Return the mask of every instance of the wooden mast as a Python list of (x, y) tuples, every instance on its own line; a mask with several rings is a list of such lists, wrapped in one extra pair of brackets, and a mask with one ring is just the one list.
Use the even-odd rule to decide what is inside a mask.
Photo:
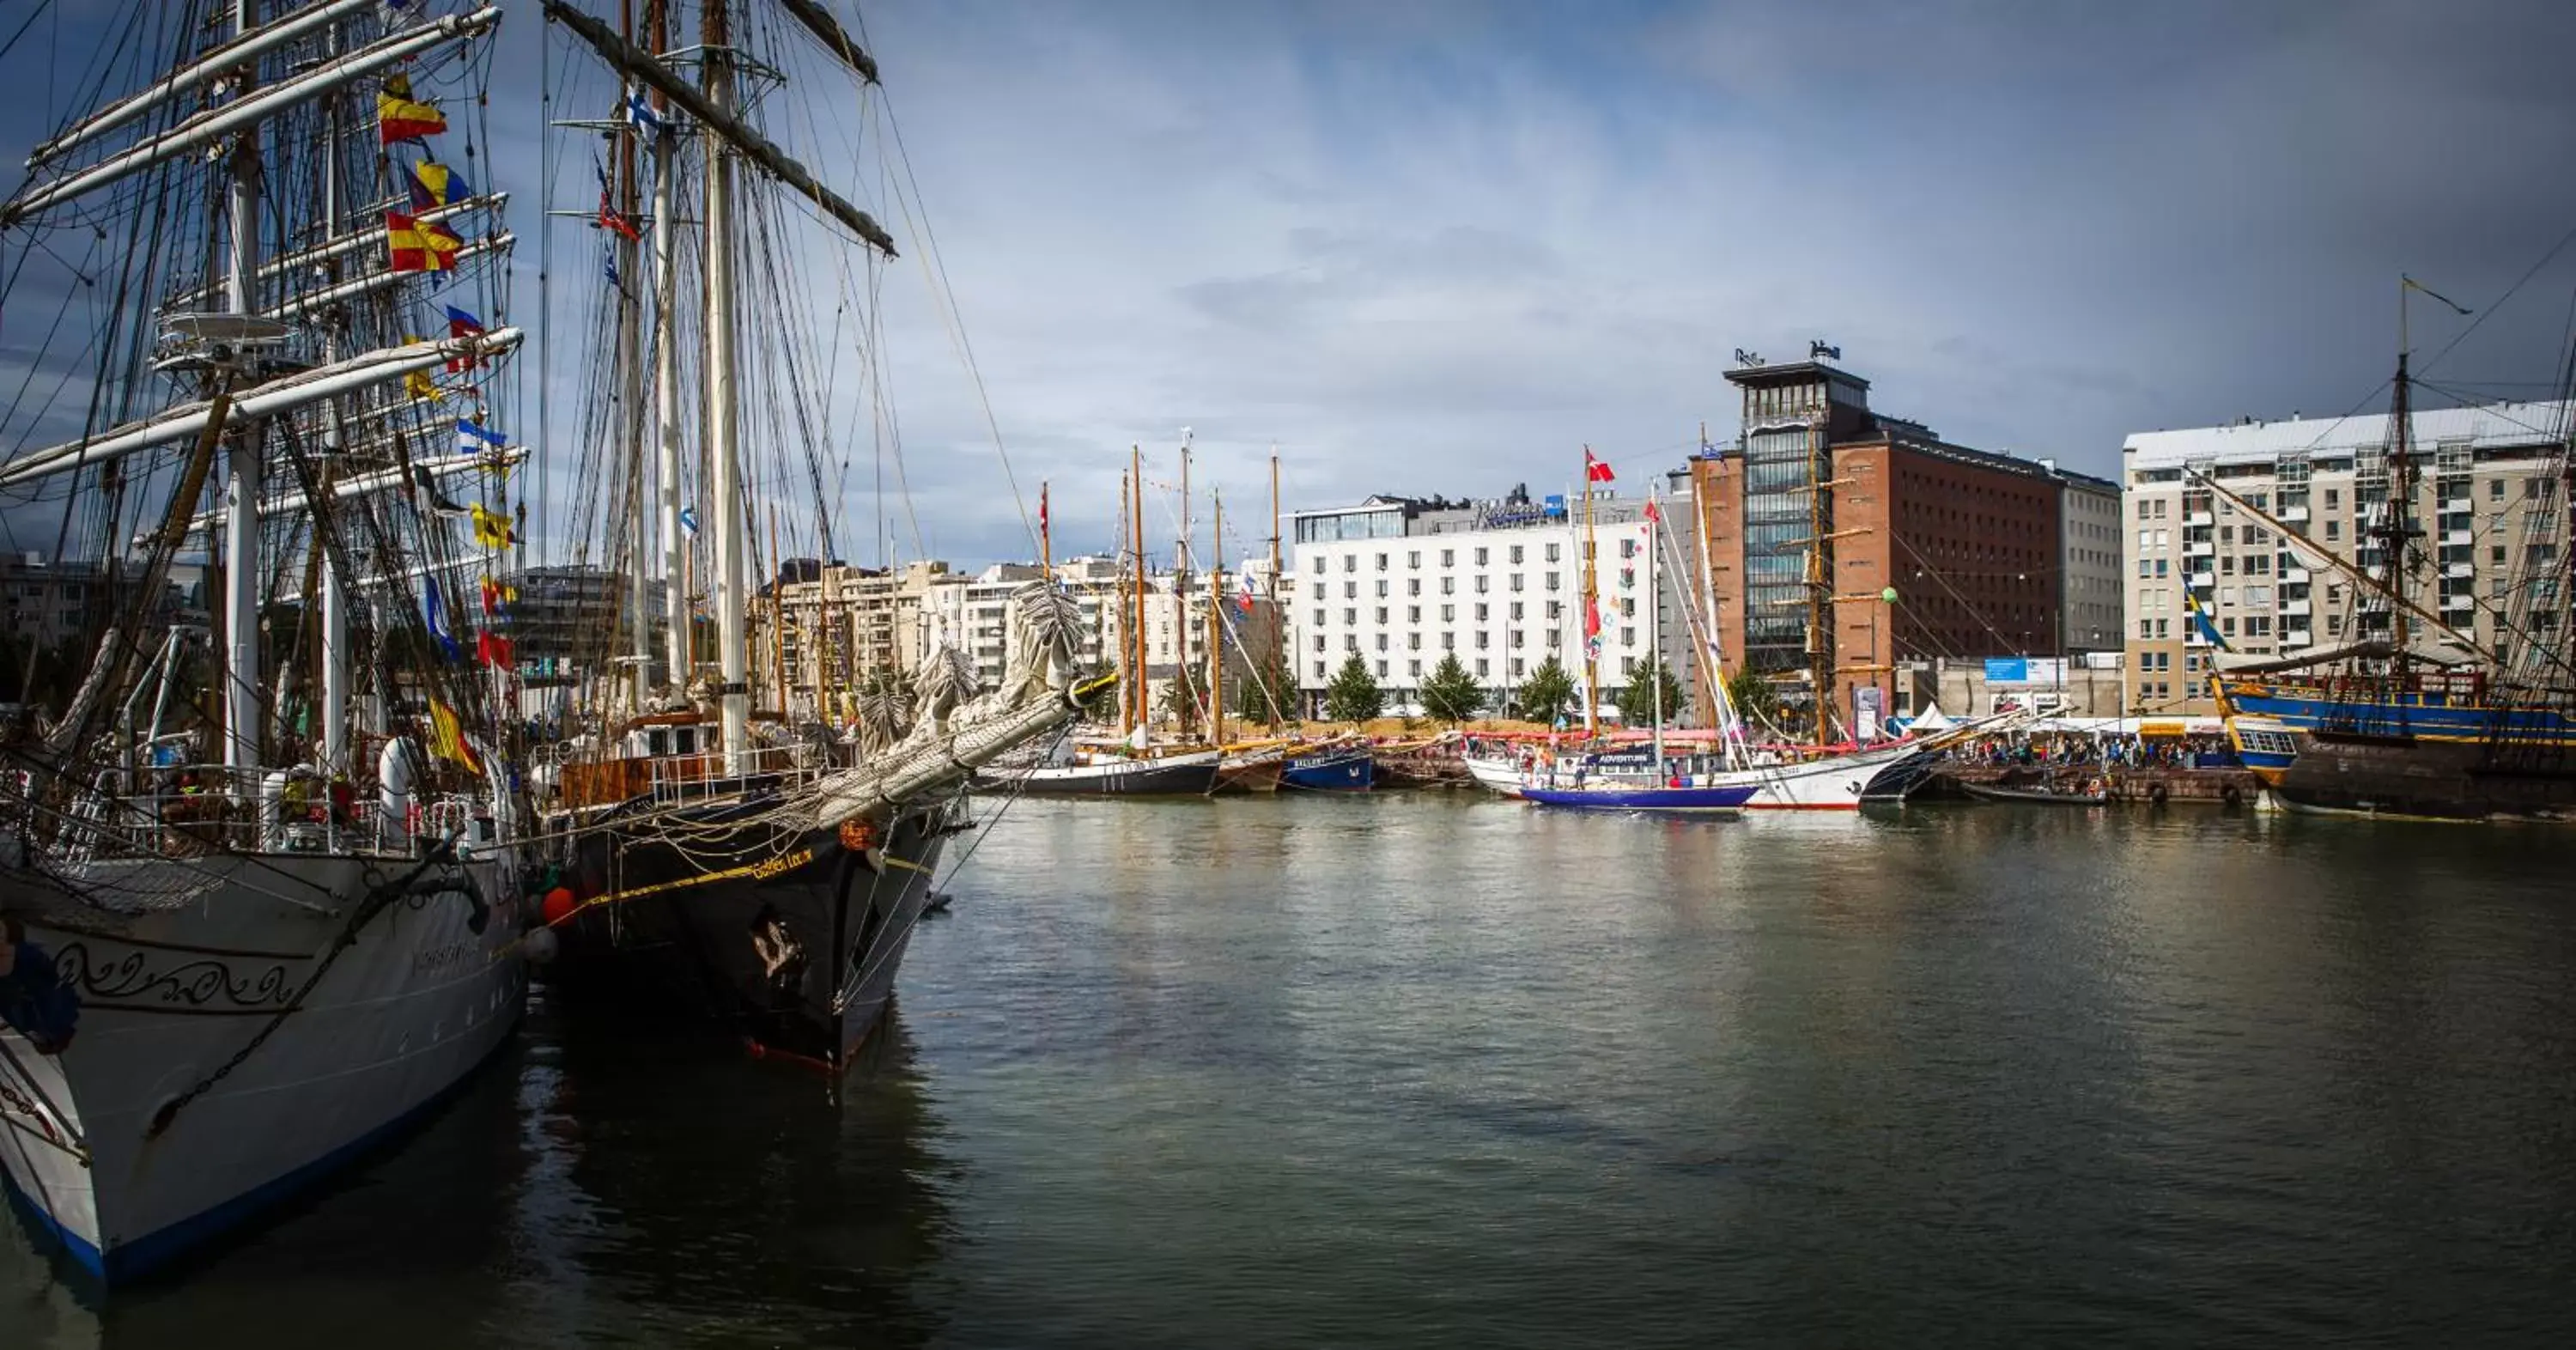
[(1220, 746), (1224, 745), (1224, 717), (1222, 672), (1223, 650), (1221, 599), (1223, 570), (1222, 563), (1222, 509), (1221, 492), (1212, 492), (1213, 513), (1211, 566), (1208, 575), (1209, 694), (1210, 744)]
[(1143, 539), (1142, 506), (1141, 447), (1131, 446), (1131, 470), (1130, 474), (1132, 550), (1134, 584), (1129, 640), (1134, 652), (1135, 680), (1131, 695), (1135, 710), (1133, 727), (1139, 730), (1150, 727), (1149, 668), (1144, 630), (1147, 579)]
[[(1122, 740), (1134, 732), (1134, 691), (1138, 678), (1133, 666), (1131, 586), (1127, 567), (1118, 569), (1117, 587), (1119, 644), (1116, 664), (1120, 673), (1120, 732)], [(1125, 553), (1127, 547), (1130, 477), (1127, 471), (1122, 471), (1118, 519), (1118, 545), (1112, 556)]]
[[(1279, 461), (1274, 441), (1270, 461), (1271, 529), (1269, 539), (1269, 570), (1267, 586), (1270, 614), (1268, 670), (1264, 677), (1286, 683), (1287, 662), (1284, 651), (1284, 627), (1279, 618), (1278, 598), (1281, 579)], [(1275, 735), (1277, 722), (1288, 719), (1289, 690), (1284, 687), (1267, 690), (1272, 707)]]

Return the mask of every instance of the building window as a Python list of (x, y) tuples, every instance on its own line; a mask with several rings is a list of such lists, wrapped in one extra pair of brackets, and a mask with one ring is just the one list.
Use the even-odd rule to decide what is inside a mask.
[(1375, 635), (1375, 649), (1382, 652), (1389, 650), (1390, 642), (1389, 635), (1381, 632)]
[(2165, 578), (2169, 576), (2169, 563), (2167, 559), (2158, 558), (2153, 560), (2154, 574), (2155, 578)]
[(1442, 549), (1440, 556), (1440, 564), (1443, 568), (1454, 566), (1454, 549)]
[(1555, 591), (1559, 589), (1560, 574), (1552, 571), (1545, 574), (1544, 579), (1544, 587), (1549, 591)]
[(1517, 565), (1523, 562), (1524, 550), (1523, 546), (1513, 544), (1508, 551), (1508, 559), (1510, 563)]
[(1327, 650), (1327, 639), (1325, 635), (1319, 633), (1314, 636), (1313, 643), (1314, 651), (1323, 652)]
[(1408, 672), (1411, 677), (1418, 679), (1422, 675), (1421, 663), (1418, 659), (1408, 661)]
[(1328, 611), (1314, 611), (1312, 618), (1313, 625), (1319, 629), (1327, 625)]
[(1624, 559), (1634, 558), (1636, 551), (1637, 541), (1633, 538), (1623, 537), (1620, 542), (1620, 556)]
[(2506, 486), (2503, 480), (2499, 478), (2490, 480), (2490, 501), (2500, 501), (2504, 499)]
[(2231, 525), (2219, 526), (2218, 535), (2218, 541), (2223, 544), (2230, 544), (2234, 543), (2235, 527)]
[(1490, 661), (1485, 658), (1478, 658), (1475, 663), (1477, 676), (1481, 679), (1490, 675)]
[(1624, 597), (1619, 600), (1621, 616), (1627, 618), (1633, 618), (1635, 613), (1635, 601), (1633, 597)]
[(1407, 581), (1407, 595), (1412, 596), (1418, 596), (1422, 593), (1420, 579), (1412, 578)]
[(1421, 649), (1421, 634), (1417, 632), (1408, 633), (1408, 650), (1417, 651)]
[(1343, 570), (1347, 573), (1356, 571), (1357, 554), (1348, 554), (1343, 557), (1344, 565)]
[(1376, 674), (1381, 678), (1388, 676), (1388, 662), (1385, 660), (1380, 660), (1376, 662)]
[(1310, 571), (1318, 573), (1325, 572), (1327, 565), (1327, 559), (1323, 554), (1319, 553), (1310, 557), (1311, 564)]
[(2170, 635), (2170, 620), (2165, 618), (2159, 618), (2155, 621), (2155, 638), (2160, 639), (2167, 639)]
[(2152, 639), (2152, 620), (2143, 618), (2138, 621), (2138, 639), (2143, 640)]
[(1444, 604), (1440, 607), (1440, 617), (1443, 622), (1448, 622), (1454, 620), (1455, 606), (1451, 604)]
[(1454, 577), (1444, 576), (1440, 580), (1440, 593), (1445, 595), (1454, 594)]
[(2340, 493), (2338, 488), (2326, 488), (2324, 492), (2324, 506), (2328, 509), (2338, 508), (2340, 504)]
[(1419, 623), (1421, 619), (1421, 608), (1417, 606), (1407, 606), (1407, 622)]
[(1474, 551), (1474, 564), (1479, 567), (1485, 566), (1488, 562), (1489, 549), (1480, 547)]
[(1560, 560), (1561, 554), (1561, 545), (1557, 543), (1548, 543), (1545, 548), (1545, 557), (1547, 561), (1552, 563)]
[(1516, 622), (1523, 617), (1524, 606), (1522, 602), (1515, 601), (1510, 603), (1508, 609), (1508, 617)]
[(1376, 607), (1375, 612), (1375, 623), (1382, 626), (1387, 623), (1388, 611), (1386, 607)]
[(1524, 676), (1524, 662), (1520, 659), (1516, 658), (1511, 661), (1511, 670), (1512, 678), (1519, 679)]
[(1386, 552), (1375, 553), (1375, 569), (1383, 572), (1388, 570), (1389, 556)]
[(1558, 601), (1548, 601), (1546, 611), (1549, 621), (1555, 621), (1561, 619), (1563, 611), (1563, 603)]
[(1375, 583), (1375, 592), (1377, 597), (1384, 598), (1389, 595), (1389, 583), (1382, 579)]
[(1353, 581), (1346, 581), (1343, 592), (1346, 599), (1356, 599), (1358, 592), (1357, 583)]
[(1444, 631), (1441, 635), (1441, 648), (1445, 651), (1455, 651), (1455, 632)]
[(1523, 574), (1519, 573), (1508, 574), (1508, 584), (1510, 591), (1519, 592), (1523, 590)]
[(2144, 578), (2151, 575), (2151, 564), (2148, 559), (2142, 558), (2137, 561), (2137, 573), (2139, 577)]
[(2324, 522), (2324, 538), (2329, 541), (2335, 541), (2341, 538), (2340, 520), (2329, 519)]
[(1474, 592), (1480, 594), (1488, 593), (1490, 576), (1480, 573), (1474, 577)]
[(1356, 623), (1356, 618), (1357, 610), (1354, 608), (1346, 608), (1343, 610), (1344, 618), (1343, 622), (1347, 625)]
[(1326, 677), (1326, 662), (1318, 661), (1313, 664), (1313, 674), (1315, 679), (1320, 682)]
[(1523, 645), (1523, 631), (1519, 629), (1513, 629), (1508, 631), (1508, 642), (1510, 646), (1517, 648)]
[(1621, 646), (1626, 647), (1634, 647), (1636, 643), (1636, 630), (1632, 627), (1621, 627)]
[(1474, 606), (1474, 617), (1479, 622), (1486, 621), (1489, 617), (1489, 604), (1479, 603)]
[(1408, 551), (1408, 568), (1417, 569), (1421, 566), (1421, 553), (1417, 550)]
[(1487, 631), (1479, 630), (1474, 633), (1474, 644), (1477, 649), (1482, 650), (1488, 648), (1490, 635)]

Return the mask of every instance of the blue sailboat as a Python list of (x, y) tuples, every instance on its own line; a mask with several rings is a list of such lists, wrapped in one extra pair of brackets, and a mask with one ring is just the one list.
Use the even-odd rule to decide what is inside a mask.
[(1367, 791), (1374, 785), (1376, 767), (1373, 752), (1366, 746), (1347, 746), (1289, 758), (1279, 778), (1280, 787), (1312, 791)]

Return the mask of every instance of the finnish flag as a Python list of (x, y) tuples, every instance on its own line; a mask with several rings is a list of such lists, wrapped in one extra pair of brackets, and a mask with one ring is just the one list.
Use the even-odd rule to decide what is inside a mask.
[(625, 118), (628, 123), (644, 133), (658, 136), (672, 130), (670, 121), (655, 113), (651, 108), (645, 93), (640, 87), (629, 92), (625, 107)]

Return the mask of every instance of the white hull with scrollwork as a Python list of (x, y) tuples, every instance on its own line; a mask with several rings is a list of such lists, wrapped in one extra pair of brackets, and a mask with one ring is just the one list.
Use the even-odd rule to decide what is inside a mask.
[[(22, 1030), (0, 1024), (0, 1162), (40, 1242), (55, 1242), (90, 1272), (113, 1283), (145, 1271), (282, 1201), (438, 1102), (492, 1052), (519, 1018), (526, 974), (511, 945), (522, 930), (520, 897), (501, 860), (436, 863), (414, 879), (409, 858), (267, 854), (90, 863), (82, 879), (147, 889), (184, 885), (198, 892), (183, 905), (118, 915), (85, 904), (28, 873), (12, 873), (0, 898), (25, 926), (25, 940), (77, 999), (77, 1026), (55, 1054)], [(469, 878), (490, 908), (480, 933), (470, 930), (473, 902), (458, 884)]]

